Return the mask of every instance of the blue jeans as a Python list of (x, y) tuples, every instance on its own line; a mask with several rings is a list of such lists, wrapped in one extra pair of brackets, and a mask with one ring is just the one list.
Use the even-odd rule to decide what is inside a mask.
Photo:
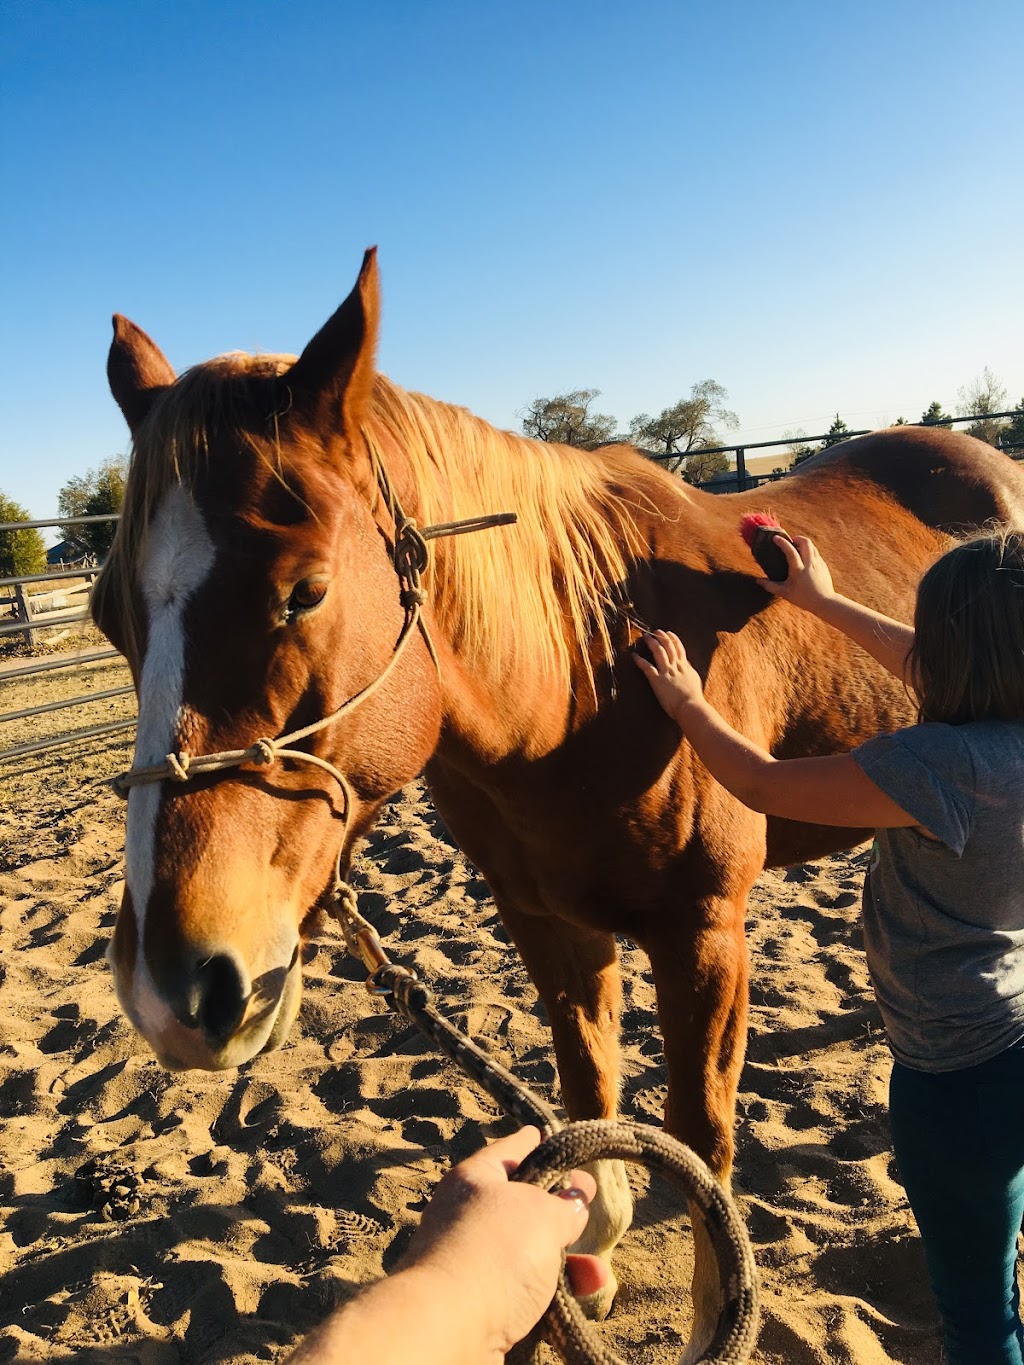
[(1024, 1038), (1003, 1053), (977, 1066), (952, 1072), (925, 1073), (894, 1063), (890, 1086), (890, 1108), (893, 1143), (901, 1177), (920, 1230), (930, 1278), (942, 1320), (948, 1365), (1024, 1365), (1024, 1340), (1015, 1270), (1017, 1237), (1024, 1220)]

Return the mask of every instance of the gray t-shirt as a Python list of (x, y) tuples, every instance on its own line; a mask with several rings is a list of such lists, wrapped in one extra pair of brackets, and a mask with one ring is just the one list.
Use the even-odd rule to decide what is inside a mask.
[(853, 751), (853, 758), (872, 781), (937, 838), (931, 839), (912, 827), (877, 830), (864, 892), (864, 933), (869, 969), (894, 1055), (907, 1066), (929, 1072), (956, 1070), (984, 1062), (1024, 1037), (1024, 722), (991, 720), (955, 726), (931, 722), (872, 739)]

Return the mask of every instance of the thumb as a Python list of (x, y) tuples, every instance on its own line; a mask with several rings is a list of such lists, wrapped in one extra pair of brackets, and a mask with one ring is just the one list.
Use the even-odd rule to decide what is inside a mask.
[(579, 1185), (573, 1185), (563, 1189), (552, 1191), (558, 1203), (559, 1208), (555, 1217), (560, 1243), (563, 1248), (576, 1241), (583, 1231), (589, 1218), (589, 1206), (591, 1195)]
[(788, 580), (774, 580), (767, 577), (756, 577), (755, 582), (771, 595), (785, 597), (789, 590)]
[(777, 534), (773, 539), (773, 543), (779, 548), (791, 569), (800, 569), (804, 567), (808, 557), (809, 543), (806, 537), (796, 537), (792, 540)]

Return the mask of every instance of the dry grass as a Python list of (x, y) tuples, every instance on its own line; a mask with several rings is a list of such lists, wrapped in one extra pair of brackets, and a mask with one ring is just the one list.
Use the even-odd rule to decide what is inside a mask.
[[(0, 723), (0, 750), (132, 717), (136, 711), (133, 694), (96, 701), (87, 699), (95, 694), (131, 684), (130, 673), (123, 659), (118, 658), (65, 668), (24, 678), (8, 678), (0, 671), (0, 714), (54, 702), (86, 698), (79, 706)], [(0, 805), (9, 811), (20, 806), (28, 811), (56, 785), (103, 780), (129, 764), (132, 730), (78, 743), (71, 740), (60, 748), (15, 759), (0, 766)], [(82, 641), (78, 650), (103, 647), (105, 641), (93, 628), (93, 638)], [(21, 656), (27, 664), (33, 657), (46, 658), (37, 652)]]

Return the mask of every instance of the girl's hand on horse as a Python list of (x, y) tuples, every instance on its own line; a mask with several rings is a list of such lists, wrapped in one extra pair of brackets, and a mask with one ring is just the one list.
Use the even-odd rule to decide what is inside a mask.
[(651, 662), (634, 651), (633, 660), (647, 678), (658, 701), (669, 716), (681, 723), (680, 718), (687, 706), (703, 700), (703, 690), (701, 678), (688, 660), (683, 644), (673, 632), (658, 630), (642, 638), (651, 655)]
[(818, 615), (823, 605), (836, 596), (830, 570), (817, 548), (807, 536), (794, 536), (791, 542), (783, 536), (774, 536), (773, 542), (783, 554), (788, 564), (788, 574), (786, 580), (776, 581), (765, 577), (757, 580), (761, 586), (772, 595), (778, 596), (803, 609)]

